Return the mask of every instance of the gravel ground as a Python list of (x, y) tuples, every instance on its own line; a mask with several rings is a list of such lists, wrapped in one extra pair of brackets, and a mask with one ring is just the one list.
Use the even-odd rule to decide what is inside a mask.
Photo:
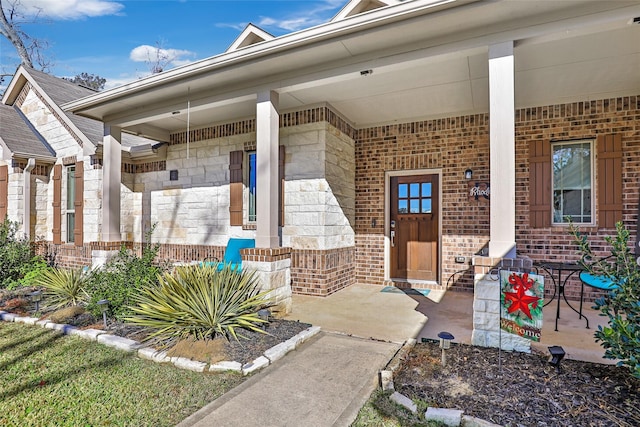
[(492, 349), (453, 344), (447, 352), (447, 366), (441, 366), (441, 352), (438, 343), (418, 343), (407, 357), (393, 379), (397, 391), (413, 399), (420, 399), (430, 406), (459, 409), (470, 415), (505, 426), (615, 426), (625, 427), (640, 426), (640, 380), (632, 378), (627, 369), (608, 365), (569, 360), (562, 360), (560, 372), (548, 363), (548, 355), (502, 352)]

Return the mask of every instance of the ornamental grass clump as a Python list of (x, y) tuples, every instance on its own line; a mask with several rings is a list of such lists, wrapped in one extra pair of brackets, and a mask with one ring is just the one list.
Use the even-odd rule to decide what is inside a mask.
[(34, 283), (37, 286), (44, 288), (44, 295), (47, 306), (55, 309), (70, 306), (76, 306), (87, 301), (88, 296), (85, 290), (88, 276), (84, 272), (82, 268), (76, 269), (62, 269), (52, 268), (41, 273)]
[(226, 264), (219, 272), (216, 265), (199, 265), (178, 267), (173, 274), (165, 273), (159, 277), (159, 285), (145, 285), (134, 298), (136, 305), (130, 308), (134, 314), (124, 319), (129, 323), (147, 328), (151, 332), (146, 340), (165, 346), (169, 346), (181, 339), (204, 340), (220, 336), (237, 339), (244, 338), (241, 334), (242, 329), (260, 332), (264, 332), (259, 325), (266, 322), (257, 315), (258, 309), (271, 305), (266, 292), (259, 292), (259, 284), (255, 272), (237, 272)]

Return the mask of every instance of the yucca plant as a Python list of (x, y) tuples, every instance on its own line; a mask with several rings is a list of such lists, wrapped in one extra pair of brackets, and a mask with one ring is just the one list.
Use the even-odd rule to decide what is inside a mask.
[(74, 270), (72, 269), (60, 269), (54, 268), (43, 271), (39, 277), (34, 282), (36, 286), (40, 286), (45, 289), (44, 294), (47, 305), (53, 308), (59, 308), (67, 306), (76, 306), (88, 299), (88, 296), (85, 290), (87, 275), (83, 272), (82, 268)]
[(241, 329), (264, 332), (258, 325), (267, 321), (260, 318), (257, 313), (258, 309), (270, 305), (266, 292), (259, 293), (259, 285), (255, 272), (236, 272), (229, 266), (225, 266), (219, 272), (216, 265), (196, 265), (178, 267), (173, 274), (165, 273), (159, 277), (159, 285), (145, 285), (134, 298), (136, 305), (130, 308), (134, 314), (124, 319), (129, 323), (147, 328), (151, 333), (146, 340), (167, 346), (179, 339), (211, 339), (217, 336), (242, 338)]

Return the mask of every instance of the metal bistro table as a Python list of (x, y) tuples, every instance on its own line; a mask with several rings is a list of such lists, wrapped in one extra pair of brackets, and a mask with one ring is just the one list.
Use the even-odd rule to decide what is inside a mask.
[[(565, 287), (568, 280), (577, 273), (584, 270), (581, 266), (576, 263), (556, 262), (541, 262), (534, 264), (538, 267), (541, 268), (547, 272), (551, 278), (554, 284), (554, 292), (551, 298), (544, 306), (550, 305), (557, 296), (557, 304), (555, 326), (555, 331), (558, 331), (558, 320), (560, 317), (560, 302), (561, 298), (564, 298), (566, 304), (575, 312), (579, 314), (579, 318), (585, 318), (586, 322), (586, 328), (589, 329), (589, 319), (573, 307), (566, 298)], [(562, 277), (564, 272), (566, 275), (563, 280)]]

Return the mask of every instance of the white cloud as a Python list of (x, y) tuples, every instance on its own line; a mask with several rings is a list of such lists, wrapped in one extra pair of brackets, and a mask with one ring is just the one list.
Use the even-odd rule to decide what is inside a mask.
[[(281, 17), (261, 16), (259, 21), (255, 24), (262, 28), (274, 28), (289, 31), (295, 31), (307, 28), (324, 23), (325, 23), (336, 14), (338, 10), (346, 4), (348, 0), (326, 0), (320, 1), (312, 2), (310, 6), (305, 2), (305, 9)], [(217, 27), (229, 27), (237, 29), (241, 31), (246, 27), (247, 23), (218, 23)]]
[(137, 62), (142, 62), (154, 64), (158, 63), (175, 66), (185, 65), (191, 62), (188, 58), (197, 56), (195, 53), (187, 50), (171, 49), (165, 49), (160, 47), (147, 45), (142, 45), (135, 48), (131, 51), (129, 56), (132, 61)]
[(19, 6), (24, 13), (29, 16), (34, 16), (38, 14), (42, 17), (53, 19), (70, 20), (116, 14), (120, 12), (125, 6), (121, 3), (109, 0), (20, 0)]

